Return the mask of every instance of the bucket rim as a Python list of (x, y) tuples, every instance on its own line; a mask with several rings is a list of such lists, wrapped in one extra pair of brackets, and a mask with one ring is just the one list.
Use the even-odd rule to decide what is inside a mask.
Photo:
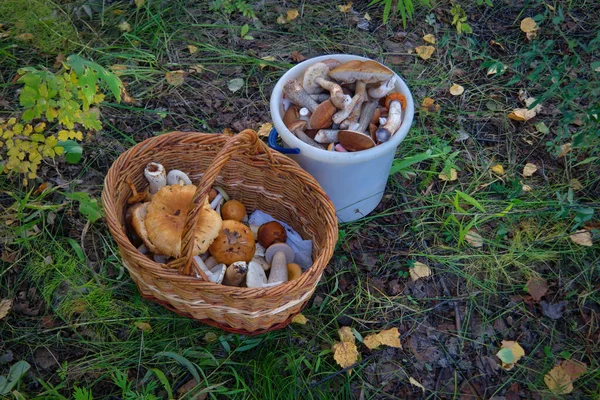
[(387, 142), (369, 149), (355, 152), (336, 152), (317, 149), (303, 142), (284, 126), (280, 110), (283, 98), (283, 86), (288, 80), (300, 75), (311, 64), (328, 59), (334, 59), (344, 62), (355, 60), (380, 62), (366, 57), (348, 54), (327, 54), (308, 59), (296, 65), (287, 71), (277, 82), (271, 94), (270, 103), (271, 118), (277, 131), (286, 145), (300, 149), (300, 153), (295, 157), (302, 156), (318, 161), (335, 164), (345, 164), (365, 162), (374, 159), (390, 152), (394, 153), (401, 142), (408, 135), (414, 116), (414, 102), (412, 94), (405, 82), (399, 74), (387, 65), (386, 67), (393, 71), (396, 77), (396, 89), (406, 97), (407, 103), (403, 118), (403, 122), (398, 132)]

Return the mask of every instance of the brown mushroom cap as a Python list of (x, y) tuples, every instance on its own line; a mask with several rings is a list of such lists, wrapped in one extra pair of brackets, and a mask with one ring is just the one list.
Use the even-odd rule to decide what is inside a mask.
[(254, 236), (248, 226), (240, 222), (232, 220), (224, 220), (222, 228), (217, 237), (209, 247), (211, 254), (218, 262), (228, 265), (238, 261), (243, 261), (248, 262), (253, 258), (255, 251), (255, 243)]
[(300, 266), (296, 263), (288, 263), (287, 266), (288, 276), (288, 280), (290, 281), (295, 280), (300, 278), (303, 272)]
[(242, 221), (246, 215), (246, 209), (244, 205), (240, 201), (236, 200), (230, 200), (224, 203), (221, 209), (221, 213), (223, 220), (231, 220)]
[(371, 60), (365, 61), (354, 60), (343, 64), (333, 69), (329, 73), (330, 77), (339, 82), (352, 83), (357, 81), (361, 81), (365, 83), (373, 83), (386, 81), (395, 74), (390, 69), (377, 62)]
[(309, 123), (311, 129), (322, 129), (330, 127), (333, 123), (332, 117), (338, 110), (329, 99), (319, 104), (319, 105), (312, 114), (310, 118)]
[(356, 131), (348, 130), (343, 130), (338, 133), (338, 138), (340, 143), (346, 150), (351, 151), (358, 151), (367, 149), (371, 148), (375, 146), (374, 142), (370, 136)]
[(283, 118), (284, 125), (289, 128), (291, 124), (299, 119), (299, 107), (295, 105), (290, 105), (290, 106), (285, 112)]
[[(170, 185), (162, 188), (155, 194), (147, 207), (145, 226), (150, 240), (161, 254), (177, 257), (181, 256), (181, 238), (187, 214), (190, 208), (192, 199), (197, 187), (193, 185)], [(194, 255), (198, 255), (207, 251), (210, 245), (220, 232), (222, 224), (222, 220), (218, 213), (210, 208), (210, 204), (206, 201), (199, 215), (196, 227)]]
[(131, 216), (131, 224), (136, 233), (146, 246), (152, 253), (160, 253), (151, 241), (148, 236), (148, 232), (145, 225), (145, 221), (147, 216), (147, 209), (150, 203), (137, 203), (129, 208), (128, 212)]
[(287, 233), (285, 229), (279, 222), (275, 221), (271, 221), (260, 226), (257, 233), (257, 239), (260, 245), (266, 248), (277, 242), (281, 242), (285, 243), (287, 239)]

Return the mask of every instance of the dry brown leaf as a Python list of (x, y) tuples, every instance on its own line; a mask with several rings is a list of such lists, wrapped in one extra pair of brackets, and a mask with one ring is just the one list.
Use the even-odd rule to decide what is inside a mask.
[(502, 341), (501, 348), (496, 355), (502, 362), (502, 367), (507, 370), (512, 369), (517, 362), (525, 355), (524, 349), (515, 341)]
[(350, 327), (346, 326), (344, 326), (338, 330), (338, 334), (342, 342), (354, 342), (355, 338), (353, 333)]
[(432, 46), (418, 46), (414, 48), (416, 53), (421, 59), (425, 60), (430, 59), (433, 54), (435, 50), (436, 49)]
[(532, 18), (528, 17), (522, 20), (520, 24), (520, 29), (524, 32), (526, 33), (534, 31), (538, 29), (538, 25), (537, 24)]
[(296, 51), (292, 51), (290, 55), (292, 61), (297, 62), (301, 62), (307, 59), (306, 58), (306, 57)]
[(62, 67), (63, 66), (63, 62), (66, 58), (66, 55), (63, 53), (59, 53), (56, 57), (53, 66), (53, 68), (58, 69)]
[(413, 266), (414, 267), (409, 268), (409, 271), (410, 277), (413, 282), (418, 280), (418, 279), (427, 277), (432, 275), (431, 269), (425, 264), (420, 262), (415, 262)]
[(593, 245), (592, 241), (592, 237), (590, 232), (584, 229), (577, 231), (570, 235), (570, 239), (575, 243), (580, 245), (589, 247)]
[(500, 43), (492, 39), (490, 42), (491, 45), (499, 47), (501, 50), (505, 51), (505, 47)]
[(294, 316), (291, 321), (293, 323), (304, 325), (309, 321), (307, 319), (303, 314), (299, 313)]
[(121, 97), (123, 102), (129, 104), (135, 103), (135, 99), (129, 95), (130, 94), (126, 91), (125, 87), (121, 87), (120, 91), (121, 93)]
[(522, 187), (522, 191), (524, 192), (528, 192), (532, 191), (532, 187), (529, 185), (523, 184)]
[(7, 315), (10, 310), (12, 306), (12, 300), (10, 299), (2, 299), (0, 302), (0, 320), (1, 320)]
[(189, 72), (198, 73), (202, 73), (204, 69), (204, 68), (203, 64), (195, 64), (190, 66)]
[(175, 86), (179, 86), (183, 84), (184, 82), (185, 75), (185, 71), (181, 70), (176, 70), (178, 71), (170, 71), (165, 74), (165, 78), (167, 82), (171, 85)]
[(525, 177), (531, 177), (537, 170), (538, 169), (536, 165), (532, 163), (526, 163), (526, 164), (523, 169), (522, 175)]
[(461, 85), (455, 84), (450, 87), (450, 93), (455, 96), (459, 96), (459, 95), (463, 94), (465, 89)]
[(574, 360), (563, 360), (560, 365), (563, 369), (570, 377), (573, 382), (577, 379), (587, 371), (587, 364)]
[(572, 145), (571, 143), (568, 143), (561, 145), (561, 152), (558, 156), (559, 158), (564, 156), (569, 153), (572, 149)]
[(423, 40), (428, 43), (433, 44), (435, 44), (436, 40), (435, 36), (432, 34), (427, 34), (423, 36)]
[(29, 41), (33, 39), (33, 34), (29, 33), (22, 33), (24, 34), (20, 34), (16, 36), (15, 35), (15, 39), (23, 41)]
[(479, 248), (483, 246), (483, 239), (479, 233), (473, 228), (468, 231), (469, 232), (465, 235), (465, 239), (472, 247)]
[(504, 175), (505, 173), (503, 166), (499, 164), (497, 164), (491, 167), (492, 172), (498, 175)]
[(435, 104), (435, 100), (429, 97), (425, 97), (423, 101), (421, 107), (422, 110), (428, 112), (436, 112), (438, 111), (440, 107), (439, 105)]
[(203, 336), (203, 340), (208, 343), (210, 343), (214, 342), (218, 340), (218, 336), (213, 332), (208, 332)]
[(187, 47), (191, 55), (192, 54), (193, 54), (197, 52), (198, 51), (198, 47), (193, 45), (188, 45)]
[[(261, 125), (257, 131), (257, 135), (260, 137), (268, 137), (273, 127), (272, 123), (267, 122), (262, 124)], [(300, 315), (302, 314), (297, 314)]]
[(526, 284), (527, 291), (535, 301), (540, 301), (541, 299), (546, 293), (548, 289), (547, 282), (545, 279), (538, 277), (531, 277)]
[(511, 119), (517, 121), (527, 121), (533, 118), (537, 115), (536, 111), (534, 109), (530, 110), (526, 108), (517, 108), (519, 109), (515, 109), (507, 116)]
[(571, 378), (560, 365), (557, 365), (544, 376), (544, 381), (549, 389), (556, 394), (568, 394), (572, 392), (574, 388), (573, 386), (573, 382)]
[(287, 21), (285, 16), (281, 15), (277, 18), (276, 22), (281, 25), (284, 24), (286, 24)]
[(439, 179), (443, 181), (453, 181), (457, 180), (458, 175), (456, 169), (452, 168), (450, 170), (450, 175), (448, 176), (444, 173), (443, 172), (438, 175)]
[[(356, 363), (359, 354), (355, 343), (351, 342), (338, 342), (332, 346), (332, 350), (334, 354), (334, 360), (343, 368), (347, 368)], [(352, 371), (348, 371), (349, 373)]]
[(291, 9), (286, 12), (286, 20), (287, 22), (291, 21), (295, 19), (299, 16), (299, 13), (297, 9)]
[(418, 387), (422, 389), (423, 393), (425, 392), (425, 387), (415, 379), (413, 377), (409, 377), (409, 382), (414, 386)]
[(383, 345), (396, 348), (402, 348), (401, 343), (399, 338), (400, 334), (398, 328), (394, 327), (389, 329), (380, 331), (379, 333), (367, 335), (363, 340), (363, 343), (370, 349), (374, 349), (378, 347)]
[(352, 7), (353, 2), (349, 2), (348, 4), (344, 5), (339, 5), (337, 6), (339, 11), (340, 12), (344, 13), (349, 12)]
[(131, 27), (129, 23), (125, 21), (122, 21), (122, 22), (118, 24), (118, 28), (122, 31), (124, 32), (128, 32), (131, 31)]
[(153, 330), (150, 324), (146, 322), (144, 322), (136, 321), (134, 324), (137, 328), (146, 333), (149, 333), (153, 331)]

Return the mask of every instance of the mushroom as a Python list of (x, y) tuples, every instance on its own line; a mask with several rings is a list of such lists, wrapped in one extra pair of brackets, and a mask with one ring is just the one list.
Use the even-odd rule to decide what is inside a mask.
[(247, 218), (246, 208), (240, 201), (234, 200), (230, 200), (225, 202), (221, 208), (221, 215), (224, 220), (232, 220), (241, 221)]
[[(265, 247), (261, 245), (258, 241), (256, 241), (255, 252), (255, 256), (259, 256), (264, 257), (266, 249)], [(255, 234), (255, 240), (257, 240), (257, 234)]]
[(149, 238), (145, 223), (147, 215), (147, 210), (150, 203), (139, 203), (134, 205), (129, 209), (131, 214), (131, 224), (135, 232), (149, 250), (153, 253), (160, 253), (156, 247)]
[(212, 256), (220, 263), (224, 263), (228, 265), (238, 261), (242, 261), (249, 262), (255, 254), (255, 242), (253, 234), (248, 227), (239, 221), (229, 220), (224, 220), (222, 226), (222, 228), (218, 235), (209, 248)]
[(287, 266), (288, 278), (289, 282), (297, 279), (301, 276), (303, 271), (299, 265), (295, 263), (288, 263)]
[(344, 146), (339, 143), (334, 146), (336, 147), (334, 147), (337, 152), (347, 152), (349, 151), (345, 149)]
[(163, 187), (167, 185), (166, 178), (166, 171), (162, 165), (154, 162), (150, 162), (146, 167), (144, 171), (144, 175), (149, 183), (149, 193), (153, 195), (159, 191)]
[(155, 254), (153, 255), (153, 259), (156, 263), (163, 264), (167, 265), (166, 264), (170, 257), (165, 255), (159, 254)]
[(299, 106), (307, 108), (309, 111), (314, 112), (318, 105), (318, 103), (310, 97), (310, 95), (303, 89), (301, 83), (296, 79), (291, 79), (284, 84), (283, 91), (285, 94), (291, 101)]
[(291, 125), (290, 130), (293, 133), (302, 141), (312, 146), (321, 149), (325, 148), (319, 144), (303, 132), (306, 126), (306, 121), (298, 120)]
[(132, 194), (127, 200), (127, 204), (133, 204), (137, 203), (142, 202), (147, 199), (147, 194), (144, 192), (139, 193), (136, 188), (131, 179), (132, 178), (126, 177), (125, 181), (130, 188), (132, 192)]
[(366, 104), (361, 114), (359, 123), (346, 130), (341, 130), (338, 134), (339, 141), (343, 146), (346, 149), (350, 151), (355, 151), (364, 150), (375, 146), (375, 143), (369, 134), (368, 136), (365, 132), (368, 127), (372, 117), (372, 115), (377, 107), (377, 101), (371, 101)]
[(291, 124), (299, 119), (299, 107), (295, 105), (291, 105), (285, 112), (283, 117), (283, 121), (285, 125), (289, 130), (289, 128)]
[(284, 243), (274, 243), (266, 250), (265, 257), (267, 261), (271, 264), (270, 274), (267, 283), (273, 283), (277, 282), (282, 283), (288, 280), (287, 264), (294, 262), (294, 251), (290, 246)]
[(262, 266), (253, 260), (248, 263), (248, 270), (246, 276), (246, 286), (249, 288), (260, 288), (267, 287), (267, 277), (265, 271)]
[(287, 239), (287, 234), (285, 228), (279, 222), (275, 221), (271, 221), (264, 224), (259, 227), (257, 234), (257, 239), (259, 244), (265, 248), (270, 247), (273, 243), (277, 243), (281, 242), (285, 243)]
[(205, 264), (208, 269), (212, 269), (214, 267), (219, 264), (215, 259), (215, 258), (211, 256), (204, 260), (204, 262)]
[[(147, 205), (147, 211), (144, 222), (149, 241), (159, 250), (153, 252), (177, 258), (181, 255), (181, 238), (187, 215), (192, 203), (192, 199), (197, 189), (194, 185), (174, 185), (161, 188), (153, 197), (150, 203), (142, 203)], [(210, 208), (207, 199), (198, 216), (196, 227), (193, 255), (197, 255), (206, 252), (213, 241), (219, 234), (222, 224), (221, 216)]]
[(406, 98), (401, 93), (393, 92), (386, 97), (386, 106), (388, 109), (388, 116), (385, 125), (379, 127), (379, 128), (376, 132), (377, 139), (381, 142), (387, 142), (398, 130), (402, 123), (402, 108), (406, 108)]
[(338, 142), (338, 137), (339, 129), (320, 129), (317, 133), (314, 138), (314, 140), (320, 143), (334, 143)]
[(225, 264), (218, 264), (210, 269), (206, 265), (199, 256), (194, 256), (193, 259), (194, 263), (193, 264), (201, 270), (207, 277), (209, 281), (219, 284), (223, 282), (226, 271), (227, 268)]
[(251, 262), (253, 262), (257, 263), (261, 266), (264, 271), (268, 271), (271, 267), (271, 266), (266, 260), (264, 257), (265, 256), (259, 256), (255, 255), (252, 259)]
[(369, 88), (368, 93), (369, 97), (373, 99), (379, 99), (384, 97), (388, 94), (395, 88), (396, 77), (394, 74), (392, 77), (382, 83), (378, 86)]
[(322, 62), (318, 62), (308, 67), (304, 73), (302, 88), (309, 94), (314, 94), (318, 93), (323, 89), (330, 91), (330, 101), (334, 104), (336, 108), (340, 109), (345, 107), (345, 102), (344, 98), (345, 96), (340, 85), (326, 79), (330, 69), (328, 65)]
[(320, 94), (311, 94), (310, 97), (318, 103), (322, 103), (322, 102), (330, 99), (330, 94), (322, 93)]
[(248, 271), (248, 264), (243, 261), (238, 261), (240, 262), (235, 262), (228, 266), (226, 270), (224, 279), (223, 280), (223, 284), (229, 286), (240, 286), (244, 280)]
[(309, 121), (309, 125), (311, 129), (321, 129), (329, 127), (332, 125), (332, 116), (336, 113), (337, 109), (334, 105), (331, 100), (326, 100), (320, 104), (315, 110), (310, 117)]
[(183, 172), (179, 170), (171, 170), (167, 175), (166, 181), (168, 185), (172, 185), (176, 184), (183, 185), (191, 185), (192, 183), (188, 176)]

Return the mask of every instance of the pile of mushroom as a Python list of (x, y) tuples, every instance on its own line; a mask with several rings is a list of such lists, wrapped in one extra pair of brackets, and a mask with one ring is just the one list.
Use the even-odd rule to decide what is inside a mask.
[[(245, 206), (241, 202), (231, 199), (223, 189), (215, 186), (202, 208), (196, 228), (192, 265), (196, 270), (196, 277), (204, 275), (212, 282), (232, 286), (244, 286), (254, 288), (268, 287), (299, 278), (303, 269), (294, 262), (295, 252), (286, 242), (287, 231), (278, 221), (270, 221), (259, 226), (247, 225), (248, 217)], [(196, 187), (185, 173), (174, 169), (168, 173), (160, 163), (149, 163), (143, 172), (149, 184), (145, 192), (138, 192), (131, 181), (127, 181), (133, 193), (128, 200), (129, 207), (126, 213), (126, 222), (130, 237), (141, 253), (166, 268), (170, 260), (181, 256), (181, 238), (186, 218)]]
[(406, 107), (406, 99), (400, 92), (394, 92), (396, 76), (390, 69), (374, 61), (362, 61), (356, 60), (344, 63), (331, 59), (313, 64), (306, 69), (302, 78), (288, 80), (284, 86), (284, 112), (283, 121), (287, 128), (301, 140), (314, 147), (325, 150), (342, 152), (366, 150), (389, 140), (399, 129), (402, 123), (402, 109)]

